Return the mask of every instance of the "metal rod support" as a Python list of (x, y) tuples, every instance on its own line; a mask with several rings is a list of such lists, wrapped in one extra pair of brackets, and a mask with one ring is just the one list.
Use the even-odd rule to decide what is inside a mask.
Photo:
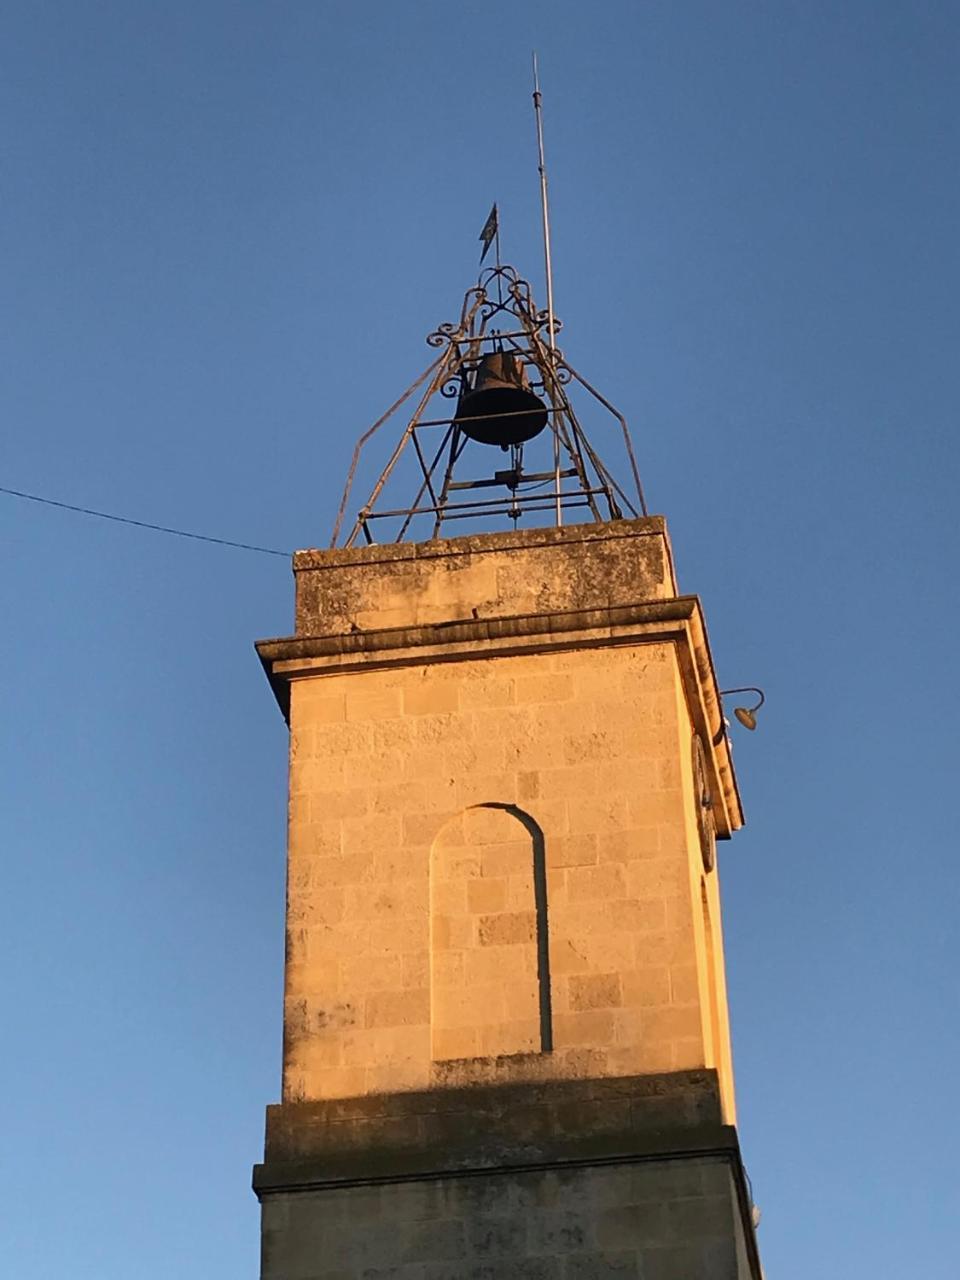
[[(366, 513), (365, 519), (369, 521), (377, 519), (444, 513), (451, 511), (481, 508), (490, 508), (492, 514), (505, 510), (514, 505), (536, 509), (550, 509), (550, 503), (545, 507), (534, 505), (542, 500), (540, 495), (512, 494), (499, 499), (487, 499), (474, 502), (446, 503), (438, 507), (428, 506)], [(561, 495), (564, 506), (589, 505), (587, 499), (590, 495), (603, 493), (603, 489), (593, 489), (585, 493), (579, 490)]]

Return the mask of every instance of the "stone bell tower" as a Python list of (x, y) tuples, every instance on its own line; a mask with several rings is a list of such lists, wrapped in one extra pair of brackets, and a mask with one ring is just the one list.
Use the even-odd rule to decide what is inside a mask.
[[(542, 338), (543, 319), (513, 269), (497, 266), (468, 295), (460, 321), (430, 336), (443, 353), (415, 387), (422, 395), (389, 465), (342, 548), (296, 553), (296, 635), (257, 646), (291, 731), (283, 1100), (268, 1108), (265, 1158), (253, 1175), (263, 1214), (262, 1280), (453, 1279), (581, 1280), (604, 1276), (667, 1280), (728, 1280), (760, 1276), (749, 1195), (737, 1144), (715, 850), (743, 821), (700, 602), (678, 589), (664, 521), (631, 504), (589, 442), (573, 403), (574, 384), (611, 408)], [(421, 467), (413, 506), (383, 509), (394, 465), (407, 446)], [(447, 523), (478, 512), (488, 521), (506, 515), (514, 530), (445, 537)], [(490, 479), (461, 480), (466, 458), (490, 458), (490, 444), (501, 445), (510, 465)], [(447, 389), (455, 411), (428, 418), (428, 406)], [(550, 527), (536, 527), (534, 511), (558, 516)], [(494, 278), (509, 299), (490, 302)]]

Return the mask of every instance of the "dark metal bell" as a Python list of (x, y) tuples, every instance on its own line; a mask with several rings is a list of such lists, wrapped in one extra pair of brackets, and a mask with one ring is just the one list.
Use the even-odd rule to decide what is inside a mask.
[(465, 435), (480, 443), (506, 447), (523, 443), (535, 437), (547, 423), (547, 409), (543, 401), (530, 389), (523, 362), (510, 352), (503, 351), (485, 354), (478, 365), (473, 388), (462, 396), (457, 413), (457, 420)]

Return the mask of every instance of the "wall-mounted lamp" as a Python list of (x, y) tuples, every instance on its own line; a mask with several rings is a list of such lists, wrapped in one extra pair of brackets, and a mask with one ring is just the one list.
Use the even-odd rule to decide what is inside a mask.
[(746, 692), (758, 694), (758, 701), (750, 707), (736, 707), (733, 714), (740, 724), (750, 731), (756, 730), (757, 724), (756, 714), (765, 702), (765, 696), (762, 690), (756, 687), (749, 686), (734, 688), (720, 691), (720, 696), (724, 697), (731, 694)]

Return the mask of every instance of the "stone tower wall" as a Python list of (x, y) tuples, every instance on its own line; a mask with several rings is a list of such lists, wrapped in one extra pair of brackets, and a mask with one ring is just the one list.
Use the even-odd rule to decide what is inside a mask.
[(269, 1109), (265, 1159), (254, 1175), (263, 1210), (263, 1280), (494, 1280), (584, 1280), (605, 1275), (665, 1280), (757, 1280), (759, 1270), (736, 1139), (716, 871), (703, 864), (692, 759), (695, 736), (704, 747), (712, 817), (723, 839), (743, 821), (699, 602), (678, 594), (663, 521), (654, 518), (413, 545), (297, 553), (297, 635), (257, 646), (291, 730), (283, 1102)]

